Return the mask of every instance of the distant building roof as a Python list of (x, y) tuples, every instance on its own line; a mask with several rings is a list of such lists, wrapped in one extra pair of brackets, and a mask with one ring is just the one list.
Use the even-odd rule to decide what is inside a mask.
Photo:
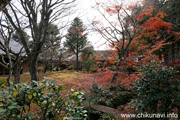
[(108, 57), (112, 57), (112, 52), (111, 52), (108, 50), (97, 50), (99, 51), (94, 51), (94, 56), (98, 57), (98, 60), (108, 60)]
[(48, 61), (46, 60), (51, 61), (58, 61), (59, 59), (57, 56), (52, 50), (48, 49), (49, 50), (43, 51), (43, 52), (39, 54), (39, 61), (45, 61), (43, 60)]
[[(112, 54), (113, 53), (108, 50), (98, 50), (93, 52), (93, 56), (98, 57), (98, 60), (108, 60), (108, 57), (112, 57), (111, 53)], [(66, 55), (65, 61), (72, 61), (76, 60), (76, 55), (71, 53), (68, 54), (70, 55)], [(81, 61), (81, 54), (82, 56), (81, 52), (78, 56), (79, 56), (79, 60)]]
[[(65, 53), (66, 55), (63, 56), (67, 58), (64, 59), (64, 61), (68, 61), (69, 62), (69, 61), (73, 61), (76, 60), (76, 55), (72, 53), (69, 53), (69, 52)], [(79, 53), (79, 55), (78, 56), (79, 56), (79, 58), (78, 57), (79, 61), (83, 60), (81, 58), (82, 53)], [(69, 54), (68, 54), (69, 53)]]
[[(23, 47), (22, 45), (17, 42), (13, 40), (10, 40), (10, 44), (9, 45), (11, 50), (15, 53), (19, 53), (20, 51)], [(6, 53), (2, 50), (0, 48), (0, 55), (6, 55)], [(5, 45), (4, 41), (1, 35), (0, 38), (0, 42), (4, 45)], [(24, 56), (26, 55), (24, 54), (26, 54), (24, 49), (23, 48), (21, 55)]]

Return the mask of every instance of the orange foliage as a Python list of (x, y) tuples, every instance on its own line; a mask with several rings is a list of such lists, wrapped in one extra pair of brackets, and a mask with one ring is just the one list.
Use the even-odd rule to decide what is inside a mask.
[[(149, 19), (145, 25), (144, 27), (144, 25), (142, 26), (141, 26), (145, 32), (146, 30), (149, 31), (157, 31), (163, 28), (168, 30), (172, 30), (173, 28), (171, 25), (171, 23), (167, 22), (164, 21), (162, 17), (161, 19), (159, 16), (160, 13), (157, 13), (159, 14), (154, 17), (149, 18)], [(162, 11), (161, 14), (163, 16), (164, 15)]]
[(97, 61), (99, 59), (98, 55), (97, 57), (96, 55), (94, 59)]
[(152, 6), (149, 6), (149, 8), (143, 9), (141, 13), (137, 16), (137, 21), (140, 22), (144, 20), (144, 16), (152, 16), (152, 11), (153, 13), (154, 9)]
[(122, 6), (115, 6), (115, 9), (118, 10), (122, 9)]
[(131, 5), (127, 7), (129, 8), (127, 9), (133, 10), (134, 8), (135, 7)]
[(124, 84), (125, 87), (129, 89), (131, 89), (131, 85), (134, 85), (133, 81), (138, 80), (138, 77), (137, 79), (136, 74), (131, 74), (120, 82), (122, 83), (120, 84)]
[[(174, 36), (177, 34), (173, 30), (172, 24), (163, 20), (167, 15), (167, 14), (162, 11), (158, 11), (151, 6), (148, 8), (143, 9), (141, 13), (136, 18), (138, 22), (141, 22), (141, 24), (138, 30), (139, 32), (135, 37), (133, 44), (135, 43), (137, 52), (142, 54), (143, 56), (142, 60), (141, 61), (143, 60), (143, 63), (150, 61), (152, 58), (158, 61), (159, 61), (157, 56), (151, 54), (154, 52), (162, 48), (166, 45), (171, 44), (170, 42), (166, 42), (168, 41), (166, 40), (172, 36)], [(155, 12), (155, 16), (154, 14)]]
[(82, 36), (83, 36), (82, 32), (79, 32), (79, 35)]
[(115, 62), (115, 60), (110, 60), (110, 62), (109, 60), (110, 64), (114, 64)]
[(105, 9), (107, 13), (109, 13), (110, 16), (114, 15), (112, 14), (117, 14), (118, 13), (118, 9), (116, 8), (119, 8), (115, 6), (115, 8), (109, 8), (109, 7)]

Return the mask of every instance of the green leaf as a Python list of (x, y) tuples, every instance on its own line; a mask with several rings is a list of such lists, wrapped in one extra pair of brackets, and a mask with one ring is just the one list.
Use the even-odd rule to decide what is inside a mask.
[(28, 113), (28, 115), (27, 115), (29, 119), (32, 118), (33, 114), (32, 113)]
[(31, 83), (33, 84), (31, 85), (39, 86), (39, 85), (38, 81), (34, 81), (34, 79)]
[(6, 109), (0, 109), (0, 114), (1, 114), (7, 111)]
[(83, 97), (83, 95), (79, 95), (77, 96), (79, 99)]
[(54, 83), (58, 81), (59, 80), (55, 80), (51, 81), (51, 83)]
[(56, 93), (48, 93), (47, 96), (50, 97), (54, 95)]

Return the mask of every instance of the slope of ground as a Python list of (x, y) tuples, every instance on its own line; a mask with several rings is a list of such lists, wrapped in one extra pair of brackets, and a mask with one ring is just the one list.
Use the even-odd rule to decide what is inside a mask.
[[(55, 83), (58, 85), (63, 85), (63, 89), (66, 90), (70, 90), (72, 88), (77, 89), (82, 88), (85, 92), (89, 92), (89, 87), (91, 87), (93, 83), (94, 82), (101, 86), (101, 87), (105, 87), (110, 85), (113, 84), (117, 84), (115, 83), (111, 83), (111, 77), (107, 77), (107, 73), (106, 72), (98, 73), (89, 74), (80, 72), (71, 71), (67, 70), (68, 71), (58, 71), (43, 73), (38, 74), (40, 81), (44, 80), (44, 76), (45, 77), (49, 78), (53, 80), (57, 79), (58, 81)], [(21, 75), (21, 81), (19, 82), (30, 82), (30, 75), (26, 74), (25, 75)], [(128, 76), (122, 73), (117, 77), (121, 79), (117, 79), (119, 80), (123, 79)], [(1, 82), (3, 80), (5, 83), (7, 76), (1, 76), (0, 78)], [(12, 76), (11, 81), (13, 81), (13, 77)]]

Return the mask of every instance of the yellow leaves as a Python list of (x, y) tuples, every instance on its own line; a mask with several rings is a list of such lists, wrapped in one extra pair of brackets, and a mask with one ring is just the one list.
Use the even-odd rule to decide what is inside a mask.
[(14, 94), (15, 97), (18, 93), (18, 91), (15, 91)]
[(65, 106), (68, 106), (68, 101), (65, 101)]
[(36, 97), (37, 95), (37, 93), (33, 93), (33, 96)]
[(176, 22), (180, 21), (178, 20), (180, 19), (176, 18)]
[(39, 83), (39, 86), (42, 87), (43, 85), (43, 83)]
[(67, 117), (64, 117), (63, 120), (69, 120), (71, 118)]
[(5, 86), (5, 84), (4, 82), (1, 86), (1, 87)]
[(11, 100), (9, 101), (13, 104), (15, 102)]
[(116, 43), (114, 46), (115, 48), (119, 46), (117, 45)]
[(32, 99), (33, 96), (30, 94), (28, 95), (28, 99)]
[(74, 94), (76, 97), (79, 93), (80, 92), (75, 92)]

